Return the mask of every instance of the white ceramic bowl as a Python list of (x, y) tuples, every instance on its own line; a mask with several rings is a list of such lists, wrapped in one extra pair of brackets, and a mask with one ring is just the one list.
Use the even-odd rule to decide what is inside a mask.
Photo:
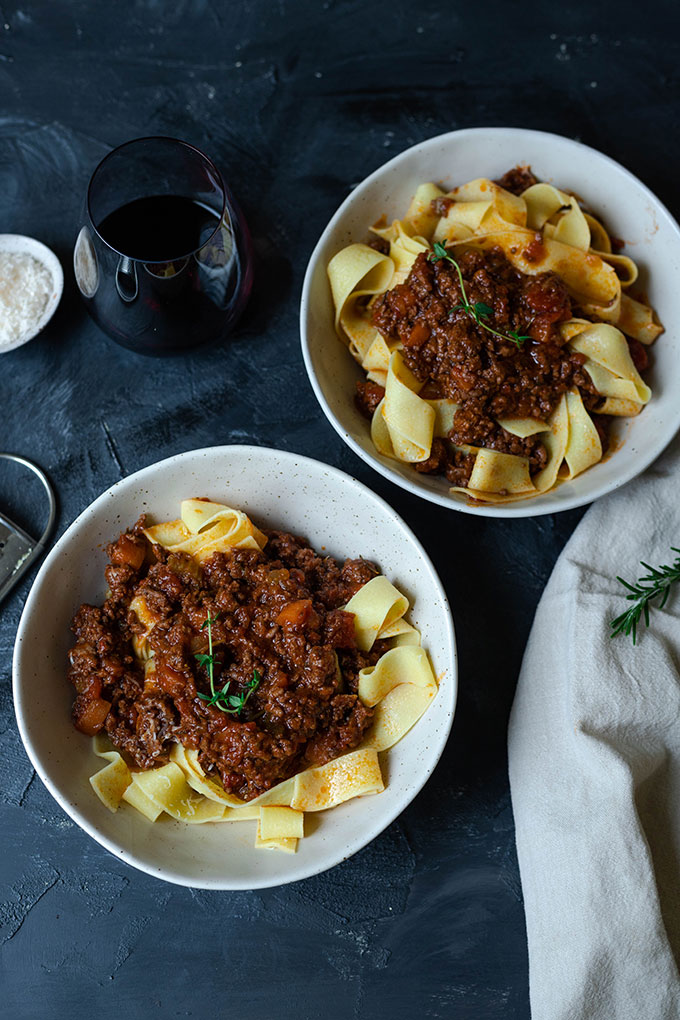
[(28, 236), (13, 234), (0, 234), (0, 252), (11, 254), (24, 254), (32, 256), (48, 270), (52, 278), (52, 288), (46, 306), (40, 319), (14, 341), (4, 343), (0, 343), (0, 354), (13, 350), (28, 342), (40, 333), (51, 319), (60, 301), (63, 291), (64, 280), (62, 267), (56, 255), (45, 245), (41, 242)]
[[(434, 768), (446, 742), (454, 714), (457, 685), (455, 638), (449, 605), (437, 574), (419, 542), (394, 511), (362, 484), (332, 467), (287, 452), (247, 446), (225, 446), (185, 453), (148, 467), (109, 488), (78, 517), (47, 557), (33, 585), (19, 625), (14, 658), (14, 691), (16, 714), (22, 739), (37, 773), (64, 810), (100, 844), (135, 867), (171, 882), (201, 888), (246, 889), (279, 885), (324, 871), (356, 852), (389, 825), (417, 794)], [(420, 628), (441, 686), (435, 700), (413, 730), (384, 756), (387, 789), (382, 794), (348, 802), (329, 811), (306, 816), (306, 834), (295, 855), (253, 849), (254, 827), (249, 823), (186, 826), (168, 819), (152, 824), (125, 804), (114, 816), (96, 798), (87, 779), (103, 764), (90, 751), (90, 741), (71, 726), (72, 689), (66, 680), (67, 652), (72, 643), (69, 622), (81, 602), (101, 603), (105, 594), (103, 547), (147, 510), (159, 520), (176, 518), (181, 498), (201, 494), (245, 510), (260, 524), (287, 529), (307, 537), (315, 548), (340, 558), (362, 556), (373, 560), (409, 597), (413, 606), (410, 619)]]
[[(618, 163), (583, 144), (552, 134), (515, 128), (480, 128), (455, 131), (420, 143), (386, 163), (353, 190), (326, 227), (310, 259), (304, 283), (301, 305), (301, 334), (304, 359), (313, 388), (329, 421), (353, 451), (388, 479), (415, 494), (446, 507), (491, 517), (523, 517), (555, 512), (586, 504), (630, 481), (659, 455), (680, 426), (680, 288), (680, 229), (670, 213), (648, 188)], [(355, 381), (365, 376), (334, 333), (332, 301), (325, 268), (333, 255), (347, 244), (367, 239), (369, 226), (385, 213), (388, 221), (404, 215), (417, 184), (431, 180), (449, 188), (480, 176), (495, 178), (516, 164), (530, 164), (538, 178), (579, 194), (604, 220), (613, 235), (626, 240), (625, 252), (635, 260), (641, 270), (641, 283), (666, 329), (652, 349), (651, 366), (645, 377), (653, 391), (653, 400), (636, 419), (619, 419), (613, 428), (619, 450), (574, 480), (531, 500), (497, 506), (470, 505), (463, 494), (449, 494), (445, 478), (418, 474), (413, 468), (378, 454), (370, 439), (369, 424), (354, 406)]]

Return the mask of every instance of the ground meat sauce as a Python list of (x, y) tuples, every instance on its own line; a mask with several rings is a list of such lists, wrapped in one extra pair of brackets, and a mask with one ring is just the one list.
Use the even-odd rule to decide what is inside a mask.
[[(565, 346), (558, 325), (574, 315), (570, 298), (563, 281), (551, 271), (528, 276), (514, 268), (500, 248), (455, 250), (470, 304), (481, 302), (494, 310), (486, 321), (497, 331), (506, 334), (511, 330), (530, 338), (521, 346), (492, 334), (476, 323), (461, 306), (462, 296), (456, 268), (444, 258), (432, 263), (424, 252), (418, 256), (406, 280), (378, 298), (373, 307), (372, 322), (389, 342), (401, 341), (403, 360), (424, 386), (421, 395), (428, 398), (448, 397), (459, 405), (449, 437), (452, 442), (434, 440), (429, 460), (415, 466), (421, 472), (444, 474), (452, 484), (467, 485), (475, 457), (453, 447), (480, 446), (528, 457), (532, 475), (545, 466), (547, 455), (539, 435), (521, 439), (502, 429), (497, 418), (533, 418), (546, 422), (562, 395), (570, 388), (579, 387), (586, 409), (594, 411), (601, 399), (583, 365), (586, 358)], [(359, 385), (358, 404), (367, 414), (375, 410), (381, 388), (367, 383)], [(527, 186), (523, 167), (511, 172), (521, 176), (522, 189)], [(538, 248), (540, 237), (529, 244)]]
[(516, 166), (507, 171), (502, 177), (495, 182), (499, 186), (517, 196), (519, 196), (530, 187), (538, 183), (537, 179), (528, 166)]
[[(226, 791), (248, 800), (308, 766), (319, 765), (359, 746), (371, 722), (374, 710), (364, 707), (357, 695), (359, 669), (375, 663), (387, 646), (377, 641), (369, 654), (356, 648), (353, 616), (340, 608), (379, 570), (363, 559), (347, 560), (342, 566), (330, 557), (321, 557), (300, 538), (273, 530), (264, 551), (235, 549), (228, 554), (216, 553), (203, 566), (184, 553), (170, 553), (148, 542), (143, 533), (144, 517), (109, 547), (106, 577), (110, 592), (102, 607), (82, 605), (71, 624), (77, 641), (70, 653), (69, 679), (76, 691), (72, 717), (77, 728), (90, 735), (104, 730), (116, 747), (140, 770), (166, 764), (174, 742), (195, 750), (206, 773), (221, 781)], [(256, 670), (261, 679), (239, 715), (226, 714), (198, 696), (210, 694), (208, 675), (195, 656), (208, 651), (207, 631), (203, 626), (209, 614), (216, 619), (212, 626), (215, 689), (230, 681), (230, 694), (246, 692)], [(145, 678), (142, 665), (133, 653), (132, 638), (145, 630), (129, 606), (134, 595), (141, 595), (157, 621), (149, 638), (156, 669)]]
[(370, 381), (357, 381), (355, 401), (360, 411), (367, 417), (371, 418), (385, 394), (385, 389), (380, 384)]

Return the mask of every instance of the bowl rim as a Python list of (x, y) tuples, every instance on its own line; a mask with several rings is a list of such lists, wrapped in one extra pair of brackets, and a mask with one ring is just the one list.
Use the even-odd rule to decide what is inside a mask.
[(7, 353), (20, 347), (36, 337), (46, 326), (54, 315), (62, 297), (64, 285), (64, 274), (60, 260), (52, 250), (42, 242), (27, 235), (11, 233), (0, 233), (0, 253), (15, 254), (30, 254), (51, 273), (53, 289), (43, 313), (33, 328), (25, 332), (16, 340), (0, 344), (0, 354)]
[(680, 247), (680, 225), (667, 207), (639, 178), (613, 158), (586, 144), (556, 133), (519, 127), (497, 126), (463, 128), (433, 136), (408, 147), (377, 168), (350, 191), (324, 228), (310, 256), (305, 273), (301, 295), (299, 325), (303, 357), (309, 381), (327, 419), (338, 434), (357, 456), (389, 481), (416, 496), (448, 509), (479, 516), (510, 519), (539, 516), (576, 509), (619, 489), (643, 472), (656, 460), (680, 429), (680, 405), (675, 419), (671, 419), (666, 429), (659, 432), (650, 452), (635, 459), (614, 481), (600, 483), (584, 494), (559, 499), (559, 505), (542, 500), (550, 496), (550, 491), (534, 498), (507, 504), (486, 504), (472, 505), (452, 498), (447, 494), (432, 491), (421, 486), (417, 481), (404, 478), (390, 466), (380, 460), (378, 454), (367, 450), (347, 431), (336, 417), (322, 389), (313, 367), (308, 325), (311, 303), (311, 290), (323, 249), (329, 236), (348, 210), (370, 185), (412, 153), (438, 147), (453, 140), (471, 139), (511, 133), (550, 143), (558, 142), (598, 158), (623, 175), (642, 192), (675, 233)]
[[(392, 824), (421, 791), (437, 766), (449, 738), (456, 710), (458, 690), (458, 660), (454, 621), (448, 597), (433, 562), (416, 535), (389, 503), (357, 479), (332, 465), (288, 451), (245, 444), (227, 444), (186, 451), (148, 465), (114, 483), (91, 502), (66, 529), (45, 558), (26, 598), (15, 638), (12, 667), (12, 686), (15, 716), (21, 740), (38, 777), (58, 804), (75, 823), (110, 853), (140, 871), (173, 884), (191, 888), (238, 891), (277, 887), (308, 878), (331, 869), (366, 846)], [(39, 746), (35, 745), (29, 733), (21, 672), (25, 632), (44, 579), (84, 520), (96, 514), (122, 486), (141, 481), (148, 472), (196, 458), (222, 454), (228, 451), (251, 456), (271, 453), (287, 462), (302, 463), (331, 474), (343, 484), (347, 484), (363, 497), (369, 497), (408, 536), (415, 547), (428, 579), (440, 600), (447, 624), (443, 642), (450, 657), (451, 678), (447, 703), (440, 706), (442, 726), (428, 744), (431, 756), (416, 785), (375, 825), (364, 827), (360, 835), (343, 839), (341, 852), (330, 855), (324, 864), (313, 863), (297, 873), (273, 880), (270, 876), (247, 878), (243, 880), (192, 878), (183, 872), (155, 866), (100, 832), (58, 788), (43, 760)]]

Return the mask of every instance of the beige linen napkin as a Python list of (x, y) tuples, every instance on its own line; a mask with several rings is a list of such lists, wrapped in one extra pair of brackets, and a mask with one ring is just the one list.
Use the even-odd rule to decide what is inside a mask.
[(609, 637), (609, 622), (627, 607), (617, 573), (629, 580), (640, 576), (639, 559), (655, 565), (672, 561), (671, 545), (680, 547), (680, 439), (638, 480), (595, 504), (584, 517), (559, 559), (540, 602), (524, 658), (509, 727), (509, 770), (529, 946), (532, 1020), (679, 1020), (680, 984), (676, 962), (680, 957), (680, 583), (672, 593), (665, 610), (652, 610), (650, 630), (640, 629), (636, 648), (626, 636)]

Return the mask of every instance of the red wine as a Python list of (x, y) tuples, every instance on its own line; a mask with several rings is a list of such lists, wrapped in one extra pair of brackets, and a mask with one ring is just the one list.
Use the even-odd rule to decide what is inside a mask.
[(223, 218), (215, 211), (195, 200), (175, 195), (155, 195), (122, 205), (97, 224), (97, 235), (91, 236), (99, 281), (92, 294), (83, 293), (91, 315), (118, 343), (138, 352), (157, 355), (192, 349), (225, 337), (245, 305), (251, 287), (252, 273), (249, 236), (239, 211), (228, 208)]
[(188, 198), (176, 195), (156, 195), (135, 200), (126, 204), (107, 215), (98, 226), (99, 233), (110, 246), (126, 257), (144, 262), (170, 262), (187, 256), (202, 246), (214, 232), (219, 222), (219, 215), (215, 211)]

